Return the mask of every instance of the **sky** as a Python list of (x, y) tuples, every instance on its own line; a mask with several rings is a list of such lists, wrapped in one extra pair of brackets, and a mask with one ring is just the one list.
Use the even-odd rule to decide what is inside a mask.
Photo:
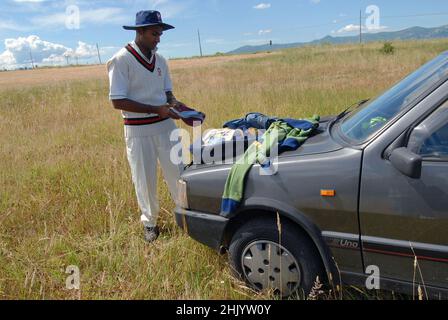
[(448, 25), (448, 0), (371, 0), (367, 1), (361, 0), (95, 0), (0, 0), (0, 69), (12, 69), (20, 67), (29, 67), (34, 63), (38, 65), (59, 65), (81, 63), (99, 63), (97, 45), (103, 63), (122, 47), (134, 39), (135, 32), (123, 30), (122, 25), (132, 25), (135, 20), (135, 13), (141, 10), (159, 10), (165, 23), (173, 24), (176, 28), (165, 32), (159, 45), (159, 52), (167, 58), (199, 56), (198, 29), (201, 36), (203, 54), (209, 55), (218, 52), (227, 52), (242, 46), (265, 44), (270, 42), (277, 43), (306, 42), (328, 36), (345, 36), (358, 34), (360, 25), (359, 16), (362, 11), (362, 27), (365, 32), (396, 31), (414, 26), (433, 27)]

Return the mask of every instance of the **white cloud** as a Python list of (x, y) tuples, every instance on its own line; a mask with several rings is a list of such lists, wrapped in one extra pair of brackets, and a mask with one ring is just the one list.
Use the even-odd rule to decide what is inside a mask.
[(0, 55), (0, 69), (5, 68), (8, 66), (16, 64), (16, 61), (13, 55), (10, 51), (6, 51), (1, 54)]
[(261, 35), (263, 35), (271, 33), (272, 31), (271, 29), (268, 29), (264, 30), (259, 30), (258, 34)]
[[(108, 7), (104, 8), (87, 10), (80, 10), (79, 19), (80, 17), (80, 28), (87, 24), (101, 25), (108, 24), (119, 24), (126, 23), (129, 19), (124, 13), (123, 8)], [(68, 16), (64, 13), (58, 13), (54, 14), (34, 17), (31, 21), (36, 27), (42, 27), (40, 28), (60, 26), (65, 27)]]
[(13, 55), (16, 62), (15, 63), (20, 65), (32, 62), (31, 61), (31, 54), (35, 62), (41, 62), (45, 59), (53, 55), (61, 55), (66, 52), (68, 48), (62, 45), (49, 42), (41, 40), (38, 36), (34, 35), (26, 37), (20, 37), (16, 39), (6, 39), (5, 44), (6, 52)]
[[(351, 24), (347, 25), (335, 32), (338, 33), (346, 33), (358, 31), (360, 30), (360, 26), (358, 25)], [(362, 27), (362, 30), (366, 29), (364, 28), (366, 27)]]
[[(331, 32), (333, 33), (340, 34), (346, 33), (359, 32), (360, 28), (360, 25), (350, 24), (336, 31)], [(361, 27), (362, 32), (367, 33), (372, 33), (386, 30), (389, 28), (386, 26), (381, 26), (374, 28), (367, 28), (364, 26)]]
[[(97, 50), (95, 45), (90, 45), (79, 40), (77, 47), (73, 49), (60, 44), (50, 42), (42, 40), (37, 35), (33, 35), (26, 37), (21, 37), (14, 39), (5, 39), (5, 46), (6, 50), (0, 54), (0, 69), (4, 68), (8, 69), (20, 67), (26, 65), (30, 66), (32, 56), (34, 64), (52, 65), (65, 64), (68, 56), (70, 59), (85, 60), (96, 58), (97, 54)], [(109, 51), (109, 48), (102, 48), (101, 52)], [(73, 63), (76, 61), (72, 60), (69, 62)]]
[(316, 4), (318, 4), (322, 1), (320, 0), (310, 0), (311, 3)]
[(78, 47), (74, 50), (70, 48), (70, 49), (66, 50), (62, 56), (63, 58), (68, 57), (80, 59), (89, 59), (97, 56), (97, 50), (95, 45), (90, 45), (81, 41), (78, 42)]
[(255, 9), (261, 10), (270, 8), (271, 6), (271, 4), (269, 3), (261, 3), (253, 7)]
[(150, 1), (151, 5), (155, 7), (169, 3), (168, 2), (168, 0), (150, 0), (149, 3)]
[(366, 28), (366, 31), (369, 33), (374, 33), (387, 30), (388, 29), (390, 28), (386, 26), (370, 26)]
[(60, 25), (61, 26), (65, 26), (65, 22), (67, 18), (67, 16), (66, 15), (62, 13), (58, 13), (58, 14), (47, 15), (43, 16), (38, 16), (31, 19), (32, 24), (37, 27), (39, 28), (52, 27)]
[(43, 59), (42, 62), (44, 64), (49, 64), (56, 65), (61, 64), (65, 61), (66, 61), (65, 57), (62, 55), (52, 54), (48, 57)]
[(179, 16), (185, 12), (188, 6), (188, 3), (165, 3), (159, 7), (155, 8), (158, 10), (162, 13), (162, 17), (165, 22), (166, 19), (170, 19)]
[[(190, 1), (184, 1), (162, 0), (127, 0), (132, 5), (128, 7), (128, 12), (136, 12), (142, 10), (142, 8), (145, 8), (153, 10), (157, 10), (161, 12), (163, 20), (170, 19), (184, 14), (187, 9), (191, 6), (192, 2)], [(127, 22), (133, 21), (133, 15), (131, 18), (127, 13)]]
[(49, 0), (14, 0), (14, 2), (21, 3), (39, 3), (44, 2)]
[(93, 23), (98, 24), (113, 23), (118, 23), (123, 22), (126, 17), (123, 13), (123, 9), (119, 8), (115, 8), (111, 7), (112, 8), (103, 8), (91, 10), (81, 10), (80, 13), (81, 24), (84, 23)]
[(16, 23), (12, 21), (1, 21), (0, 19), (0, 30), (6, 30), (21, 31), (25, 31), (26, 29), (25, 27), (21, 26)]

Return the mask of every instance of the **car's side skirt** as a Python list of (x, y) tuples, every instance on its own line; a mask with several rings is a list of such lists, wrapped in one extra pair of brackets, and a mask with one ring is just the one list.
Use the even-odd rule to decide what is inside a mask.
[[(380, 282), (380, 289), (394, 292), (401, 293), (411, 296), (414, 296), (417, 300), (417, 284), (413, 284), (409, 282), (392, 279), (381, 277)], [(376, 289), (368, 290), (365, 284), (368, 280), (369, 275), (344, 271), (341, 271), (341, 277), (343, 285), (352, 285), (361, 288), (365, 288), (365, 293), (374, 292)], [(423, 296), (428, 299), (437, 300), (444, 300), (448, 299), (448, 289), (444, 288), (429, 286), (425, 286), (425, 291), (427, 295)]]

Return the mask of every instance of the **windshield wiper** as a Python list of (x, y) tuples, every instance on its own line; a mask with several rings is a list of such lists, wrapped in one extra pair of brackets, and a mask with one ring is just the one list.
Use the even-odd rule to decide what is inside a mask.
[(346, 116), (349, 113), (357, 109), (363, 105), (367, 102), (371, 100), (369, 99), (364, 99), (350, 106), (345, 110), (338, 115), (335, 119), (334, 122), (336, 122), (340, 120)]

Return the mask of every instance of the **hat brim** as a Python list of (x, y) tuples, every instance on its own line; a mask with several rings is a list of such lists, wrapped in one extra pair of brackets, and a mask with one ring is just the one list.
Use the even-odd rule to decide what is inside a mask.
[(136, 30), (139, 28), (141, 28), (151, 26), (162, 26), (163, 30), (164, 31), (171, 30), (169, 29), (174, 29), (175, 27), (171, 25), (163, 23), (155, 23), (153, 24), (147, 24), (132, 26), (124, 26), (122, 27), (126, 30)]

